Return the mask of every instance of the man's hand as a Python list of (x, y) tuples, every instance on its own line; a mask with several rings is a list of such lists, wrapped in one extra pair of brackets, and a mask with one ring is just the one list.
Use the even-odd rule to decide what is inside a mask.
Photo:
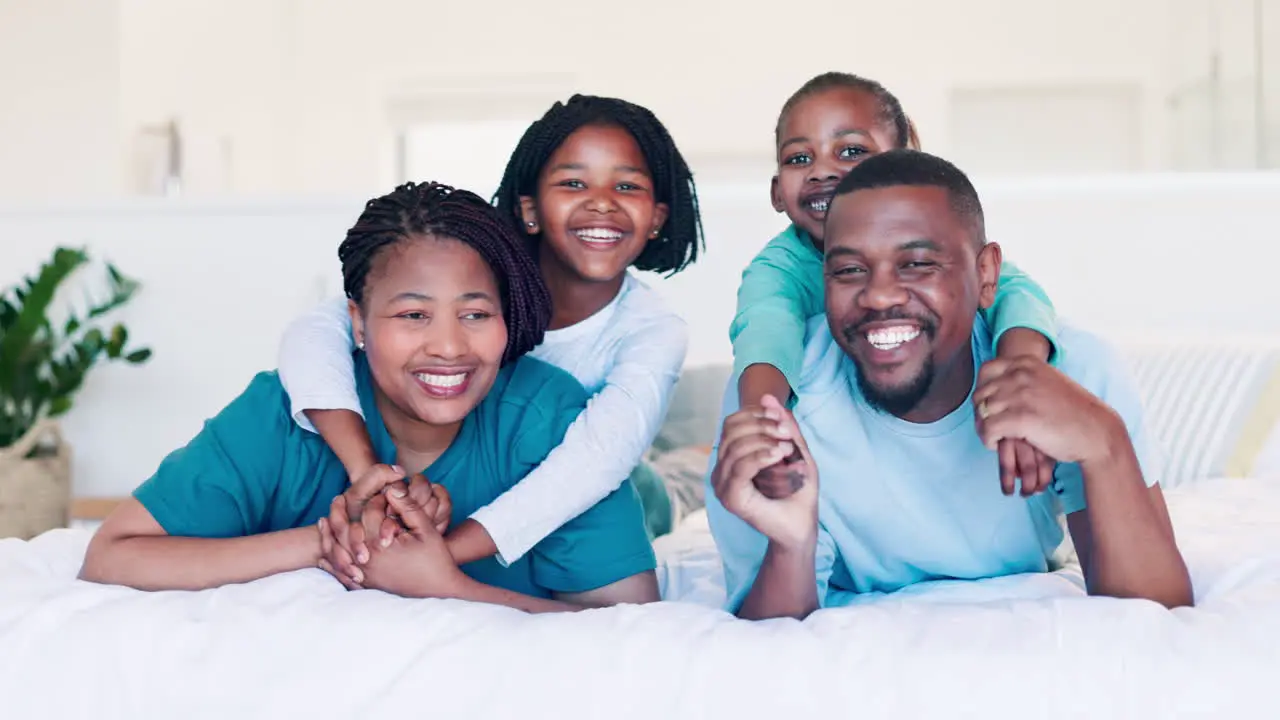
[[(1019, 438), (1002, 439), (998, 445), (1001, 487), (1005, 495), (1013, 495), (1021, 479), (1021, 496), (1028, 497), (1047, 489), (1052, 480), (1055, 462), (1037, 449)], [(1047, 362), (1053, 347), (1048, 338), (1039, 332), (1028, 328), (1016, 327), (1008, 330), (1001, 337), (997, 350), (998, 358), (1008, 360), (1027, 358)]]
[[(365, 569), (366, 575), (363, 586), (380, 590), (405, 597), (457, 597), (465, 577), (454, 561), (443, 538), (436, 528), (434, 516), (408, 493), (386, 493), (386, 503), (369, 503), (363, 522), (367, 532), (374, 532), (384, 523), (383, 511), (397, 515), (405, 529), (387, 545), (376, 548)], [(433, 494), (430, 502), (437, 502)]]
[[(747, 408), (725, 419), (716, 465), (712, 473), (712, 483), (716, 496), (725, 508), (776, 543), (789, 547), (797, 547), (812, 541), (817, 532), (818, 472), (793, 415), (771, 395), (766, 395), (760, 408)], [(785, 480), (790, 494), (778, 499), (767, 497), (753, 481), (765, 468), (771, 468), (771, 478)]]
[(1116, 412), (1091, 393), (1045, 362), (1031, 358), (1002, 359), (998, 358), (983, 365), (979, 372), (976, 389), (972, 400), (975, 405), (979, 435), (988, 449), (996, 450), (1003, 440), (1021, 440), (1058, 461), (1088, 463), (1105, 459), (1112, 453), (1116, 442), (1129, 440), (1123, 422)]

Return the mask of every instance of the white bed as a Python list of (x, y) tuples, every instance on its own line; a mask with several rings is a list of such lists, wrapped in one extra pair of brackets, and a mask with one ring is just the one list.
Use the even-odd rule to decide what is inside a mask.
[(817, 614), (806, 621), (739, 622), (716, 608), (723, 591), (719, 565), (702, 516), (695, 514), (673, 535), (659, 540), (663, 589), (674, 602), (555, 616), (528, 616), (506, 609), (442, 601), (410, 601), (372, 592), (347, 593), (320, 571), (305, 571), (203, 593), (144, 593), (74, 581), (88, 533), (76, 530), (53, 531), (30, 542), (0, 540), (0, 718), (115, 718), (598, 717), (620, 718), (751, 717), (1047, 717), (1280, 717), (1280, 482), (1223, 479), (1169, 492), (1180, 542), (1195, 577), (1198, 608), (1167, 612), (1149, 603), (1083, 597), (1078, 569), (970, 583), (939, 583)]

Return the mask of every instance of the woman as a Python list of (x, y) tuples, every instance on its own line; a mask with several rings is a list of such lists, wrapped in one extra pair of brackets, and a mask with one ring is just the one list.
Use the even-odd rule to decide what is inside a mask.
[[(524, 354), (540, 342), (550, 319), (549, 294), (516, 234), (494, 208), (474, 194), (435, 184), (408, 184), (369, 202), (339, 250), (357, 348), (355, 359), (358, 392), (380, 462), (417, 471), (446, 491), (455, 515), (465, 518), (514, 485), (555, 447), (586, 404), (587, 393), (568, 373)], [(81, 578), (148, 589), (201, 589), (319, 565), (335, 530), (321, 521), (348, 485), (347, 472), (320, 437), (297, 426), (277, 374), (264, 372), (187, 445), (168, 456), (155, 474), (106, 520), (90, 544)], [(634, 489), (628, 483), (539, 543), (529, 555), (506, 566), (491, 558), (458, 568), (420, 502), (409, 503), (405, 485), (393, 482), (385, 496), (393, 514), (401, 513), (410, 529), (387, 544), (374, 543), (363, 585), (411, 596), (450, 597), (502, 604), (533, 612), (658, 600), (654, 558)], [(426, 492), (426, 505), (447, 494)]]

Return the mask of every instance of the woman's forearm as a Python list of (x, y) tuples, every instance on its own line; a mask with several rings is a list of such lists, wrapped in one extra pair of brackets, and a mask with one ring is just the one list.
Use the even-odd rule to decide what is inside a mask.
[(311, 525), (295, 529), (238, 538), (194, 538), (163, 535), (108, 538), (95, 538), (88, 550), (80, 578), (92, 582), (127, 586), (142, 590), (199, 590), (251, 581), (279, 573), (317, 566), (320, 556), (320, 542), (317, 529)]
[(530, 613), (575, 612), (584, 609), (582, 606), (556, 600), (539, 598), (485, 584), (463, 575), (456, 584), (454, 591), (449, 594), (451, 598), (504, 606)]

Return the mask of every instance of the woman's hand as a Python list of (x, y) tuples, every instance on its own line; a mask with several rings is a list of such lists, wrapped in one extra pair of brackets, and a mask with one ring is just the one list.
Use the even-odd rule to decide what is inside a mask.
[[(404, 528), (389, 544), (379, 544), (366, 566), (363, 587), (376, 589), (406, 597), (435, 598), (458, 597), (467, 579), (453, 559), (443, 537), (436, 528), (434, 516), (409, 493), (386, 493), (386, 504), (372, 503), (367, 508), (363, 522), (367, 531), (382, 525), (384, 511), (398, 516)], [(427, 504), (439, 503), (434, 493)]]

